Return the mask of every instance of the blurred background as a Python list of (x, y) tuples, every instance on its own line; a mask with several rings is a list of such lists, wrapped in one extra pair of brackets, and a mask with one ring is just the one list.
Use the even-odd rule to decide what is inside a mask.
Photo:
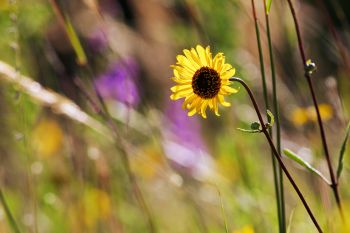
[[(181, 107), (182, 101), (170, 101), (172, 70), (169, 66), (176, 63), (176, 55), (198, 44), (211, 47), (213, 54), (224, 52), (227, 62), (236, 67), (236, 76), (247, 81), (257, 98), (262, 110), (264, 105), (257, 44), (250, 0), (0, 0), (0, 188), (20, 232), (42, 233), (81, 232), (105, 232), (128, 233), (150, 232), (144, 209), (139, 205), (135, 186), (125, 165), (125, 155), (129, 158), (131, 172), (136, 180), (151, 213), (157, 232), (178, 233), (214, 233), (225, 232), (225, 220), (229, 233), (253, 233), (278, 232), (278, 227), (270, 150), (263, 135), (239, 132), (236, 128), (248, 128), (257, 117), (244, 90), (229, 97), (232, 107), (220, 109), (221, 118), (211, 113), (204, 120), (200, 116), (188, 117)], [(347, 123), (350, 103), (350, 62), (349, 58), (350, 34), (350, 2), (346, 0), (294, 0), (307, 55), (319, 67), (313, 78), (334, 167), (336, 166)], [(287, 1), (275, 0), (272, 4), (270, 19), (276, 69), (282, 133), (282, 148), (292, 149), (328, 177), (328, 170), (324, 156), (315, 114), (300, 60), (295, 29)], [(331, 189), (320, 179), (285, 157), (286, 164), (326, 232), (338, 232), (335, 219), (339, 219)], [(286, 217), (291, 232), (317, 232), (295, 192), (286, 179), (285, 183)], [(263, 1), (256, 2), (264, 54), (269, 96), (272, 96), (271, 75), (269, 62)], [(339, 187), (345, 210), (350, 207), (349, 152), (346, 152)], [(0, 233), (13, 232), (5, 206), (0, 205)], [(21, 79), (20, 73), (31, 79)], [(104, 114), (106, 108), (110, 114)]]

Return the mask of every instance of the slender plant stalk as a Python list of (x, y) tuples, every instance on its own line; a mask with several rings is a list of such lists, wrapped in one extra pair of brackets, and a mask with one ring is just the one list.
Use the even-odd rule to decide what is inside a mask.
[(331, 183), (330, 187), (332, 188), (334, 194), (338, 209), (343, 220), (344, 218), (338, 187), (338, 182), (336, 179), (331, 162), (330, 155), (328, 149), (325, 132), (324, 129), (317, 101), (314, 89), (312, 82), (310, 73), (306, 69), (307, 64), (303, 42), (301, 36), (300, 29), (298, 21), (293, 4), (291, 0), (287, 0), (293, 17), (294, 22), (298, 40), (298, 45), (301, 57), (305, 70), (304, 75), (307, 81), (308, 85), (312, 98), (314, 107), (316, 111), (318, 124), (320, 129), (320, 132), (323, 148), (327, 162), (328, 167), (331, 179)]
[(146, 216), (149, 227), (151, 233), (157, 233), (157, 229), (155, 223), (154, 218), (149, 208), (139, 185), (131, 169), (130, 161), (128, 155), (127, 151), (125, 150), (125, 146), (120, 139), (118, 133), (117, 128), (102, 97), (99, 92), (95, 85), (92, 84), (97, 97), (101, 106), (102, 111), (100, 113), (110, 125), (113, 133), (114, 133), (115, 143), (117, 145), (117, 142), (120, 142), (121, 146), (116, 146), (122, 153), (121, 155), (123, 164), (134, 191), (136, 199), (144, 212), (145, 216)]
[[(18, 18), (18, 8), (17, 1), (8, 1), (11, 5), (10, 20), (11, 18), (13, 29), (14, 27), (14, 36), (13, 34), (14, 46), (12, 46), (12, 47), (14, 54), (14, 63), (16, 76), (20, 76), (21, 58), (20, 60), (21, 52), (19, 43), (19, 39)], [(2, 204), (9, 222), (12, 228), (13, 232), (17, 233), (21, 233), (18, 226), (9, 208), (4, 195), (1, 188), (0, 189), (0, 198), (1, 204)]]
[[(142, 193), (142, 192), (134, 175), (131, 170), (129, 158), (127, 153), (122, 142), (120, 147), (117, 142), (123, 141), (119, 137), (117, 128), (102, 97), (98, 91), (95, 85), (91, 84), (97, 97), (99, 103), (102, 111), (97, 112), (106, 120), (110, 126), (114, 136), (115, 143), (116, 147), (121, 151), (122, 155), (121, 154), (123, 164), (130, 182), (132, 186), (135, 196), (145, 215), (146, 216), (149, 227), (151, 233), (156, 233), (157, 231), (154, 219)], [(51, 5), (54, 10), (59, 21), (66, 30), (68, 29), (64, 14), (55, 0), (50, 0)], [(75, 45), (80, 49), (75, 49), (78, 57), (81, 53), (85, 58), (85, 52), (82, 47), (79, 40), (74, 33), (74, 40), (69, 36), (68, 32), (67, 35), (73, 47)], [(78, 64), (88, 69), (87, 70), (92, 73), (88, 65), (88, 61), (84, 59), (79, 59), (85, 62), (81, 62)], [(88, 79), (92, 84), (91, 78)], [(73, 27), (71, 30), (74, 31)]]
[[(277, 149), (280, 155), (281, 155), (281, 132), (278, 101), (277, 93), (276, 76), (274, 60), (273, 49), (271, 35), (270, 30), (269, 13), (267, 10), (266, 4), (266, 0), (263, 0), (264, 10), (265, 14), (266, 28), (266, 32), (268, 40), (269, 53), (270, 59), (271, 74), (272, 80), (273, 103), (274, 109), (274, 113), (276, 129), (276, 143)], [(281, 170), (281, 167), (279, 167), (277, 173), (278, 173), (279, 181), (279, 191), (281, 203), (282, 232), (286, 232), (286, 227), (285, 206), (284, 189), (283, 174)]]
[(238, 82), (244, 87), (248, 94), (252, 102), (254, 108), (257, 114), (261, 127), (261, 131), (265, 136), (272, 150), (275, 157), (279, 163), (280, 166), (290, 182), (297, 193), (312, 221), (317, 229), (319, 233), (323, 232), (313, 213), (312, 212), (303, 195), (290, 174), (285, 165), (269, 134), (268, 130), (265, 124), (254, 96), (248, 85), (241, 79), (239, 78), (233, 77), (229, 80)]
[(0, 187), (0, 198), (1, 204), (2, 204), (4, 209), (9, 222), (12, 228), (13, 232), (18, 233), (22, 232), (20, 231), (18, 226), (10, 210), (5, 198), (1, 189)]
[[(269, 109), (269, 102), (268, 98), (266, 80), (264, 62), (263, 57), (263, 53), (261, 43), (260, 33), (259, 26), (259, 21), (257, 17), (255, 6), (255, 1), (251, 0), (254, 20), (257, 40), (257, 44), (259, 53), (260, 68), (262, 80), (263, 93), (265, 105), (266, 110)], [(276, 161), (273, 155), (273, 153), (271, 150), (271, 154), (272, 166), (273, 170), (274, 184), (276, 199), (277, 211), (278, 215), (279, 233), (283, 233), (283, 229), (285, 229), (285, 227), (283, 227), (284, 219), (282, 210), (281, 205), (281, 200), (282, 202), (280, 188), (281, 184), (277, 183), (279, 182), (278, 176), (279, 176), (276, 164)], [(269, 132), (272, 138), (272, 131), (270, 127)], [(282, 205), (284, 206), (284, 202)]]

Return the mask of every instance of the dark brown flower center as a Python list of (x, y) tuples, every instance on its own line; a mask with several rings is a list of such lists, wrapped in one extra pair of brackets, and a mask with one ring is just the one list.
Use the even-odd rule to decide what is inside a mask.
[(198, 70), (195, 73), (192, 80), (192, 84), (193, 92), (199, 96), (204, 99), (210, 99), (214, 97), (219, 93), (221, 86), (221, 80), (219, 75), (217, 71), (211, 68), (207, 67), (203, 67)]

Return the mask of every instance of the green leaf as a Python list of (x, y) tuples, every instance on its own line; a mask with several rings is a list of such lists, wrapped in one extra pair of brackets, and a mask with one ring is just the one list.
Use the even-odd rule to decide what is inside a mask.
[(269, 126), (273, 126), (275, 119), (274, 121), (274, 116), (270, 110), (267, 110), (267, 115)]
[(343, 142), (341, 148), (339, 156), (338, 166), (337, 171), (337, 177), (339, 178), (341, 174), (343, 167), (343, 160), (347, 144), (348, 138), (349, 138), (350, 130), (350, 121), (347, 127), (346, 134)]
[(261, 125), (260, 124), (259, 122), (253, 122), (251, 125), (251, 129), (254, 130), (259, 130)]
[(330, 185), (330, 182), (324, 176), (321, 172), (314, 168), (314, 167), (304, 160), (299, 156), (290, 150), (288, 149), (284, 149), (283, 152), (286, 156), (296, 162), (300, 165), (302, 166), (311, 172), (315, 174), (325, 181), (326, 183)]
[(266, 0), (266, 14), (269, 14), (271, 6), (272, 0)]
[(259, 130), (245, 129), (241, 128), (237, 128), (237, 130), (247, 133), (261, 133), (261, 131)]

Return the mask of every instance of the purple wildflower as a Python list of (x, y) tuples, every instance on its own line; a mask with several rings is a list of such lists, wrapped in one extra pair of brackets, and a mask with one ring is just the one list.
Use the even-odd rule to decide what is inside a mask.
[(98, 28), (92, 32), (88, 37), (88, 42), (90, 46), (93, 50), (95, 52), (100, 52), (106, 49), (108, 45), (108, 39), (106, 34), (103, 30), (102, 28)]
[(180, 102), (174, 102), (172, 101), (166, 111), (165, 114), (167, 118), (167, 126), (163, 132), (164, 138), (163, 145), (166, 156), (178, 167), (187, 170), (195, 177), (199, 178), (206, 174), (211, 170), (212, 160), (202, 139), (200, 131), (200, 125), (197, 118), (193, 117), (188, 117), (186, 113), (182, 108)]
[(140, 99), (138, 89), (135, 82), (139, 73), (138, 66), (134, 59), (129, 58), (118, 62), (114, 64), (109, 68), (107, 72), (99, 76), (95, 82), (97, 88), (103, 98), (117, 100), (123, 103), (133, 107), (139, 103)]

